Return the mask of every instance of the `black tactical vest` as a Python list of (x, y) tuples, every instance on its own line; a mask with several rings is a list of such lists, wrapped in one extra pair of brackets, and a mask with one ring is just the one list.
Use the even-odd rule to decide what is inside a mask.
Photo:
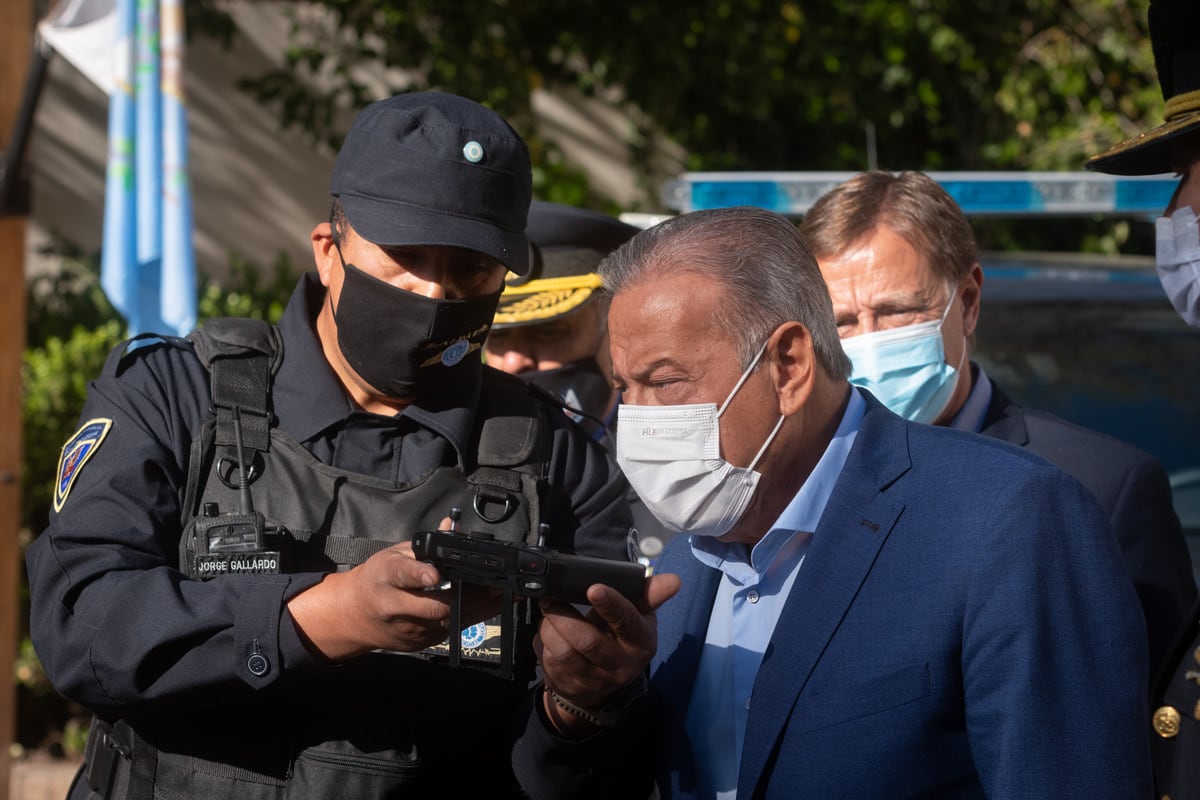
[(252, 319), (219, 319), (211, 320), (190, 336), (200, 360), (210, 369), (213, 414), (193, 442), (183, 514), (184, 536), (181, 545), (181, 570), (189, 572), (197, 518), (239, 510), (238, 457), (233, 408), (238, 406), (244, 459), (254, 506), (269, 522), (268, 545), (280, 548), (285, 572), (330, 571), (357, 565), (382, 548), (410, 539), (414, 531), (436, 529), (453, 507), (462, 510), (462, 527), (514, 542), (535, 543), (541, 515), (541, 488), (549, 446), (541, 408), (521, 383), (496, 380), (482, 394), (471, 449), (476, 461), (467, 475), (456, 467), (441, 467), (413, 484), (402, 484), (337, 469), (319, 462), (288, 434), (270, 426), (270, 380), (283, 349), (275, 328)]
[[(441, 657), (446, 645), (420, 654), (369, 654), (312, 679), (311, 691), (261, 697), (244, 710), (225, 708), (215, 696), (213, 712), (130, 723), (94, 721), (86, 767), (96, 774), (112, 769), (109, 791), (92, 795), (140, 800), (158, 796), (266, 800), (456, 796), (463, 790), (499, 798), (520, 795), (504, 755), (509, 723), (533, 674), (528, 636), (518, 635), (518, 649), (530, 657), (517, 661), (515, 681), (499, 680), (491, 667), (499, 657), (485, 645), (462, 653), (469, 668), (450, 669)], [(541, 407), (522, 382), (490, 375), (481, 396), (471, 450), (477, 460), (465, 471), (443, 467), (408, 485), (336, 469), (318, 461), (288, 434), (271, 426), (270, 384), (283, 352), (276, 328), (248, 318), (209, 320), (188, 338), (211, 375), (212, 414), (192, 443), (182, 518), (180, 569), (191, 573), (204, 520), (243, 519), (239, 463), (245, 466), (253, 509), (265, 519), (260, 552), (278, 553), (279, 568), (241, 570), (297, 572), (347, 569), (387, 546), (410, 539), (415, 531), (436, 529), (452, 507), (461, 509), (463, 530), (491, 533), (498, 539), (534, 543), (540, 520), (549, 431)], [(227, 575), (223, 580), (253, 580), (253, 575)]]

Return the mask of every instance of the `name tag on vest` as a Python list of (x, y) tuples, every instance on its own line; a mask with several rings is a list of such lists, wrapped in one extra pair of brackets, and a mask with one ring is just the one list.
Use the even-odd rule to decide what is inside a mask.
[(193, 577), (202, 578), (225, 574), (275, 574), (280, 573), (281, 560), (279, 551), (267, 551), (263, 550), (233, 553), (198, 554), (193, 557)]

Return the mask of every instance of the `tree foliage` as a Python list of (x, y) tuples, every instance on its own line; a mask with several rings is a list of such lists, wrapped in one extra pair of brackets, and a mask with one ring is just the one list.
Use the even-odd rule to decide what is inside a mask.
[(529, 101), (534, 88), (558, 85), (618, 98), (643, 133), (658, 127), (687, 148), (692, 169), (859, 169), (868, 167), (867, 128), (874, 126), (880, 167), (929, 169), (1078, 169), (1085, 157), (1157, 120), (1161, 106), (1146, 29), (1146, 0), (996, 0), (983, 6), (954, 0), (862, 0), (850, 4), (798, 0), (695, 0), (689, 3), (651, 3), (644, 0), (317, 0), (297, 8), (288, 63), (281, 69), (246, 81), (245, 88), (279, 107), (283, 120), (336, 143), (342, 112), (392, 92), (413, 88), (440, 88), (478, 98), (514, 120), (523, 132), (533, 132)]

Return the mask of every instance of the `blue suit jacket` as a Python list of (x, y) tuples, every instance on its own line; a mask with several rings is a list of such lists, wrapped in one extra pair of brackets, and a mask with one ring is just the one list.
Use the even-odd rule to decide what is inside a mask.
[[(1004, 443), (950, 430), (907, 423), (868, 397), (868, 410), (762, 661), (754, 687), (738, 783), (738, 798), (808, 798), (988, 797), (993, 798), (1144, 797), (1151, 789), (1145, 722), (1145, 632), (1137, 600), (1100, 507), (1077, 481), (1040, 459)], [(662, 706), (664, 737), (658, 780), (663, 797), (695, 797), (694, 759), (683, 725), (720, 573), (696, 562), (684, 536), (669, 545), (658, 571), (680, 573), (684, 588), (658, 612), (659, 650), (652, 667), (652, 685)]]

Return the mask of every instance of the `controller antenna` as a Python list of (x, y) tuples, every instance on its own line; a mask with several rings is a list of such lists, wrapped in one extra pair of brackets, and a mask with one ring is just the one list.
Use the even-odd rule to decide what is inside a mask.
[(458, 524), (461, 518), (462, 513), (460, 508), (454, 507), (450, 511), (449, 516), (451, 521), (450, 526), (450, 531), (458, 532), (459, 529)]
[(542, 548), (546, 547), (546, 541), (548, 537), (550, 526), (546, 523), (543, 522), (538, 524), (538, 530), (537, 547)]

